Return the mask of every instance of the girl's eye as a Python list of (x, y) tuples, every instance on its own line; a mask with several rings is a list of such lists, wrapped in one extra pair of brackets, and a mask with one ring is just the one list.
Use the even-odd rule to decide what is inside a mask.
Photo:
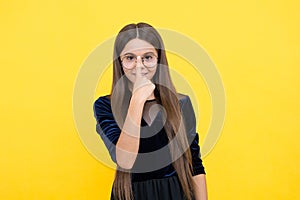
[(126, 56), (126, 60), (133, 60), (135, 58), (132, 56)]
[(153, 57), (150, 55), (148, 55), (144, 57), (146, 60), (151, 60)]

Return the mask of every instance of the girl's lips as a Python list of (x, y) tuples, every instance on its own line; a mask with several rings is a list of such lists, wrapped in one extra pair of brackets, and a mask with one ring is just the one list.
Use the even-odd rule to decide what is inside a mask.
[[(142, 73), (142, 76), (144, 76), (148, 74), (149, 73)], [(137, 74), (135, 73), (131, 73), (135, 76)]]

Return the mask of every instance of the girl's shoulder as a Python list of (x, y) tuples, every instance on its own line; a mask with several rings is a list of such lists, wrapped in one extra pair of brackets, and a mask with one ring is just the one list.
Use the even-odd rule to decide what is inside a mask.
[(181, 106), (188, 102), (190, 102), (190, 97), (188, 95), (180, 93), (179, 94), (178, 92), (177, 97)]
[(110, 95), (103, 95), (105, 96), (100, 96), (94, 101), (93, 106), (95, 111), (101, 111), (101, 110), (105, 111), (109, 111), (111, 110), (111, 106)]
[(103, 103), (101, 102), (106, 103), (110, 103), (111, 98), (110, 95), (102, 95), (104, 96), (100, 96), (94, 101), (94, 105), (96, 103)]

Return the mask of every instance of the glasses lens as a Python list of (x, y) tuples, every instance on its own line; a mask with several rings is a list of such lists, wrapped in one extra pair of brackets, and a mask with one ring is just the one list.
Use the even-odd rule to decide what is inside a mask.
[(134, 56), (130, 55), (127, 55), (122, 59), (122, 63), (124, 67), (129, 68), (129, 69), (134, 67), (135, 66), (135, 62), (136, 58)]
[(155, 55), (151, 54), (149, 55), (145, 55), (143, 59), (143, 62), (145, 66), (149, 68), (154, 67), (156, 66), (157, 62), (157, 57)]

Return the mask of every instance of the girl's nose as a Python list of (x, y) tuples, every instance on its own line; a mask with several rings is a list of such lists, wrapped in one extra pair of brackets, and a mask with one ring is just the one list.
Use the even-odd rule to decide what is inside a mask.
[(137, 56), (136, 59), (136, 67), (144, 67), (142, 57), (141, 56)]

